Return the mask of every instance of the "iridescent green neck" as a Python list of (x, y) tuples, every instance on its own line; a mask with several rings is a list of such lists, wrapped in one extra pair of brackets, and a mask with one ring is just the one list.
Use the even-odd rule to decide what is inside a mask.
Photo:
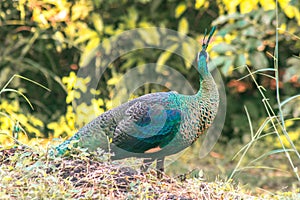
[(206, 51), (210, 40), (216, 29), (216, 28), (217, 27), (213, 26), (209, 34), (209, 36), (206, 42), (205, 41), (207, 30), (205, 30), (205, 35), (203, 39), (202, 50), (198, 53), (197, 58), (198, 70), (200, 74), (200, 86), (199, 90), (197, 94), (199, 97), (207, 88), (211, 88), (215, 83), (208, 69), (207, 64), (209, 57), (208, 53)]
[(198, 70), (200, 74), (200, 81), (205, 79), (209, 74), (209, 72), (207, 66), (207, 60), (208, 60), (207, 56), (208, 56), (206, 51), (204, 49), (199, 53), (198, 64)]

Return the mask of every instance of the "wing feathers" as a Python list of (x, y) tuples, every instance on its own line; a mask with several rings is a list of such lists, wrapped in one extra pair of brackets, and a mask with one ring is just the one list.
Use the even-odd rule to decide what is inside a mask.
[(154, 104), (150, 105), (144, 102), (137, 102), (134, 104), (125, 111), (125, 115), (123, 119), (119, 122), (115, 130), (113, 141), (114, 144), (123, 149), (132, 152), (139, 153), (143, 153), (151, 149), (156, 148), (161, 149), (171, 141), (179, 130), (181, 118), (181, 114), (180, 110), (172, 109), (166, 109), (160, 104)]

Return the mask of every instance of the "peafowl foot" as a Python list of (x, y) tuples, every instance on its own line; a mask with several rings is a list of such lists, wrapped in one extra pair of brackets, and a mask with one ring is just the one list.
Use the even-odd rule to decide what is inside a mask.
[(152, 158), (145, 158), (143, 161), (143, 163), (140, 168), (141, 172), (145, 172), (149, 169), (150, 165), (154, 162), (154, 159)]
[(140, 168), (141, 172), (146, 172), (149, 168), (152, 163), (156, 160), (156, 168), (157, 178), (160, 179), (163, 177), (164, 167), (164, 161), (165, 157), (160, 158), (156, 159), (151, 158), (147, 158), (143, 160), (143, 163), (141, 167)]

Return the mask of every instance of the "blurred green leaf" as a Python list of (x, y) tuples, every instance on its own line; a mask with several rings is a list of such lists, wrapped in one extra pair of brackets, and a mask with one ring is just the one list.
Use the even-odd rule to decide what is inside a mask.
[(287, 59), (287, 65), (289, 66), (285, 72), (283, 79), (284, 82), (290, 81), (293, 76), (298, 76), (298, 80), (300, 83), (300, 59), (295, 57), (290, 57), (292, 58)]
[(229, 20), (233, 20), (244, 19), (245, 17), (246, 16), (242, 14), (235, 12), (237, 13), (235, 13), (228, 15), (223, 15), (219, 16), (216, 20), (214, 20), (212, 24), (215, 25), (222, 24), (228, 21)]
[(212, 47), (212, 50), (219, 54), (225, 54), (227, 52), (231, 51), (235, 51), (235, 47), (232, 45), (225, 43), (219, 43), (219, 44)]
[(239, 54), (237, 55), (236, 55), (234, 64), (237, 68), (238, 67), (242, 66), (246, 64), (246, 59), (244, 54)]
[(233, 58), (231, 57), (226, 56), (228, 57), (224, 57), (224, 62), (222, 68), (221, 66), (221, 70), (223, 74), (228, 76), (229, 75), (230, 75), (229, 71), (231, 66), (232, 68), (233, 66)]
[(242, 30), (242, 35), (250, 37), (255, 37), (257, 33), (257, 31), (255, 27), (251, 26), (247, 27), (246, 29)]
[(163, 0), (155, 0), (157, 1), (153, 1), (152, 5), (151, 3), (151, 9), (150, 7), (151, 13), (154, 13), (161, 4)]
[(252, 53), (251, 53), (249, 57), (249, 59), (252, 65), (256, 67), (257, 69), (266, 68), (267, 68), (269, 64), (267, 59), (264, 53), (256, 51)]
[(219, 56), (215, 58), (209, 63), (213, 63), (211, 64), (217, 66), (222, 66), (227, 58), (226, 56)]
[(262, 16), (262, 22), (266, 24), (270, 24), (274, 19), (276, 15), (276, 13), (272, 10), (268, 11), (266, 11)]
[(262, 41), (261, 41), (256, 38), (249, 38), (248, 41), (244, 47), (244, 50), (248, 52), (257, 51), (257, 49), (261, 44), (262, 46)]
[(236, 23), (236, 28), (242, 29), (243, 28), (244, 28), (250, 24), (249, 21), (242, 19), (243, 20), (238, 20)]

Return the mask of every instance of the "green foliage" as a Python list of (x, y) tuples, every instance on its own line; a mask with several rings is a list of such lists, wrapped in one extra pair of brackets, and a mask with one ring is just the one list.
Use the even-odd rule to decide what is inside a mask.
[[(252, 118), (254, 122), (254, 126), (259, 126), (265, 115), (261, 112), (264, 108), (258, 102), (260, 101), (256, 90), (250, 79), (244, 79), (238, 82), (232, 80), (238, 79), (247, 73), (245, 65), (247, 65), (254, 71), (266, 68), (273, 68), (274, 64), (273, 57), (276, 39), (275, 36), (276, 28), (274, 23), (276, 19), (275, 10), (275, 4), (271, 3), (269, 5), (263, 4), (260, 0), (259, 2), (241, 1), (241, 5), (234, 5), (235, 10), (230, 13), (230, 9), (218, 18), (212, 23), (223, 27), (219, 30), (219, 35), (224, 37), (226, 43), (222, 43), (213, 47), (213, 50), (219, 54), (214, 60), (222, 72), (227, 76), (228, 84), (228, 93), (227, 97), (229, 102), (236, 101), (241, 102), (237, 104), (228, 104), (228, 113), (232, 114), (226, 118), (225, 132), (228, 136), (239, 135), (241, 136), (247, 132), (249, 127), (245, 126), (247, 121), (245, 116), (239, 116), (242, 111), (241, 103), (250, 107)], [(295, 65), (300, 63), (299, 57), (300, 41), (298, 35), (300, 34), (299, 23), (299, 9), (290, 10), (293, 5), (287, 2), (279, 1), (279, 13), (278, 17), (279, 23), (279, 35), (278, 39), (279, 47), (279, 53), (280, 89), (293, 87), (295, 89), (283, 90), (280, 98), (285, 99), (300, 92), (299, 85), (295, 85), (295, 81), (299, 83), (300, 78), (295, 71)], [(259, 73), (255, 74), (255, 78), (267, 91), (271, 104), (275, 104), (275, 80), (269, 77), (275, 74), (270, 71), (265, 74)], [(247, 7), (252, 9), (247, 11), (243, 8), (246, 2), (250, 3)], [(226, 10), (226, 4), (221, 6)], [(299, 109), (294, 107), (294, 112)], [(241, 12), (235, 12), (239, 8)], [(298, 115), (292, 116), (297, 117)]]

